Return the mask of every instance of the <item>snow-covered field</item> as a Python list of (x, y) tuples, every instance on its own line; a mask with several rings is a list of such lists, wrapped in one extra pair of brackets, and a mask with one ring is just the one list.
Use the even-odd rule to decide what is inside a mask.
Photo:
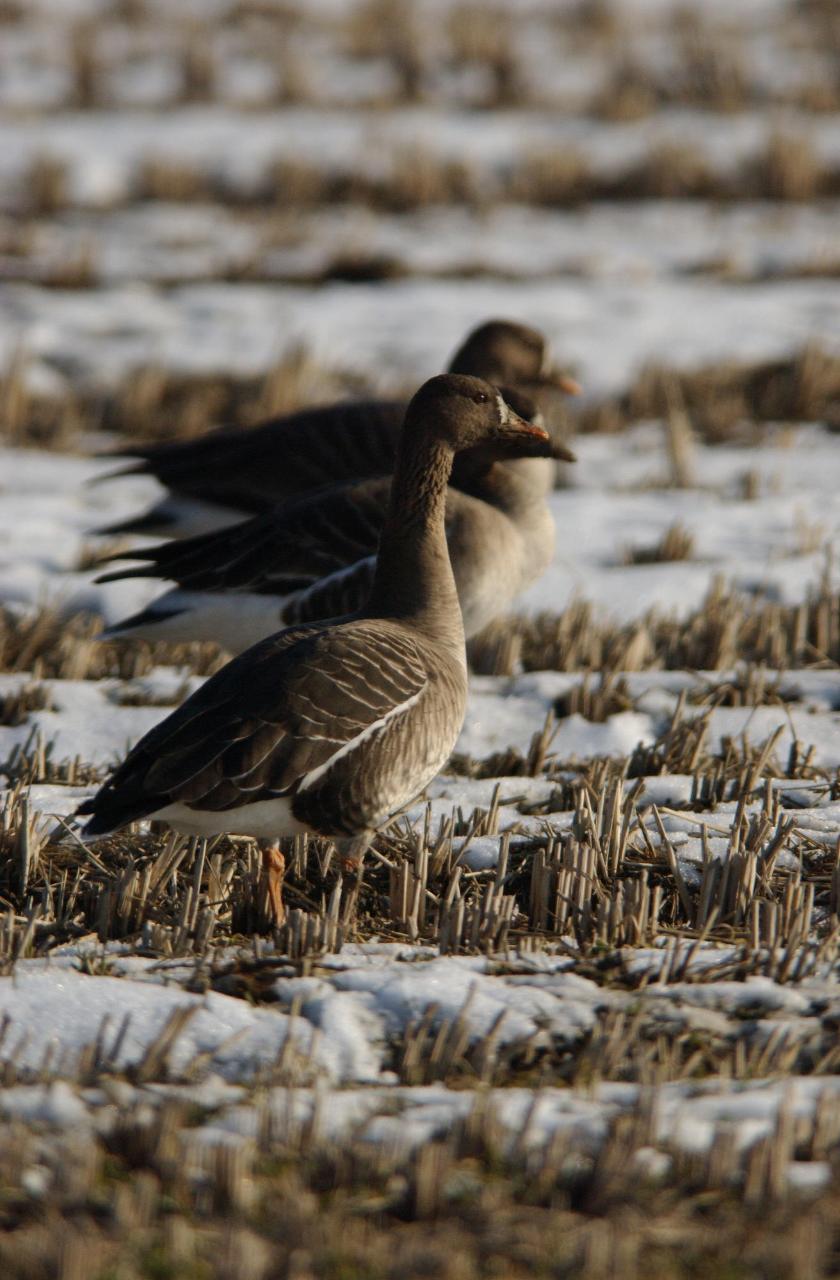
[[(522, 952), (530, 931), (523, 915), (500, 956), (440, 955), (435, 944), (418, 944), (377, 941), (377, 928), (310, 963), (305, 977), (283, 968), (255, 1007), (223, 989), (195, 996), (193, 956), (161, 962), (127, 941), (102, 945), (94, 932), (17, 963), (1, 1001), (9, 1026), (0, 1051), (20, 1081), (0, 1103), (7, 1116), (37, 1117), (48, 1126), (104, 1124), (102, 1090), (26, 1083), (44, 1072), (72, 1082), (89, 1047), (99, 1041), (110, 1074), (136, 1070), (177, 1010), (190, 1017), (167, 1056), (166, 1075), (176, 1082), (199, 1075), (207, 1119), (190, 1142), (251, 1142), (259, 1124), (253, 1084), (294, 1052), (300, 1078), (259, 1103), (282, 1112), (284, 1132), (306, 1127), (310, 1141), (382, 1143), (404, 1154), (462, 1122), (477, 1101), (441, 1082), (407, 1087), (394, 1058), (422, 1022), (462, 1027), (461, 1055), (475, 1054), (490, 1036), (500, 1058), (581, 1053), (605, 1019), (630, 1011), (647, 1026), (711, 1039), (750, 1054), (781, 1044), (801, 1064), (828, 1053), (837, 994), (833, 953), (815, 959), (834, 910), (820, 899), (810, 909), (808, 979), (792, 984), (758, 947), (747, 980), (721, 980), (717, 971), (734, 967), (737, 947), (710, 939), (697, 949), (686, 935), (675, 958), (655, 923), (643, 946), (618, 948), (622, 967), (649, 974), (644, 997), (580, 974), (565, 948)], [(695, 488), (663, 488), (665, 457), (661, 428), (652, 424), (622, 435), (582, 437), (574, 487), (557, 491), (552, 501), (560, 533), (556, 562), (521, 607), (551, 613), (583, 594), (608, 615), (633, 623), (652, 607), (683, 618), (696, 613), (717, 577), (766, 600), (798, 605), (832, 572), (840, 528), (833, 437), (814, 424), (778, 429), (762, 447), (697, 446)], [(765, 705), (704, 706), (738, 671), (645, 671), (625, 676), (626, 706), (597, 723), (576, 711), (556, 721), (547, 760), (535, 777), (443, 775), (399, 823), (401, 839), (434, 845), (451, 833), (450, 880), (459, 867), (466, 890), (493, 885), (503, 840), (509, 869), (577, 830), (581, 812), (560, 783), (597, 757), (624, 758), (663, 739), (686, 697), (705, 720), (704, 758), (725, 756), (728, 742), (774, 743), (767, 771), (777, 813), (753, 855), (759, 868), (772, 844), (769, 897), (832, 863), (840, 827), (835, 780), (840, 763), (840, 676), (834, 664), (766, 677), (780, 692)], [(0, 512), (5, 537), (0, 592), (19, 609), (53, 604), (69, 615), (83, 608), (113, 618), (153, 594), (148, 583), (91, 585), (92, 570), (74, 570), (91, 524), (148, 498), (151, 486), (134, 480), (90, 487), (101, 462), (6, 449)], [(133, 679), (36, 679), (43, 705), (0, 730), (0, 756), (10, 773), (38, 740), (57, 769), (74, 758), (102, 772), (201, 678), (160, 665)], [(638, 857), (668, 879), (668, 846), (682, 891), (698, 902), (713, 869), (739, 859), (745, 814), (756, 823), (766, 811), (764, 772), (741, 798), (691, 805), (696, 780), (655, 767), (633, 790), (626, 836)], [(805, 1119), (832, 1097), (833, 1077), (790, 1077), (783, 1089), (773, 1074), (750, 1083), (664, 1081), (651, 1148), (658, 1178), (682, 1152), (708, 1152), (725, 1128), (740, 1153), (774, 1132), (781, 1103)], [(593, 1155), (616, 1117), (641, 1105), (638, 1082), (542, 1090), (535, 1108), (529, 1090), (505, 1088), (503, 1071), (492, 1076), (500, 1142), (525, 1150), (546, 1148), (561, 1130), (570, 1149)], [(551, 711), (581, 683), (580, 673), (538, 672), (475, 678), (459, 750), (478, 762), (509, 747), (523, 754)], [(33, 784), (28, 803), (38, 831), (47, 832), (92, 789), (69, 782)], [(689, 560), (625, 563), (631, 548), (654, 546), (677, 519), (694, 537)], [(791, 1159), (784, 1177), (799, 1191), (817, 1192), (831, 1179), (827, 1162)], [(0, 701), (33, 685), (31, 671), (0, 676)], [(784, 780), (794, 743), (811, 751), (807, 776)], [(739, 494), (739, 476), (750, 469), (759, 475), (756, 498)], [(137, 1085), (119, 1104), (138, 1107), (148, 1091)], [(212, 965), (240, 964), (230, 945)]]
[[(772, 1202), (766, 1253), (744, 1244), (744, 1276), (829, 1276), (840, 1154), (838, 930), (840, 821), (840, 369), (838, 69), (830, 6), (617, 0), (607, 5), (388, 3), (249, 4), (44, 0), (3, 9), (0, 51), (0, 1130), (0, 1182), (19, 1251), (0, 1254), (0, 1270), (23, 1279), (120, 1276), (345, 1277), (647, 1276), (645, 1248), (679, 1251), (690, 1236), (701, 1270), (663, 1269), (662, 1276), (731, 1274), (703, 1215), (725, 1201), (747, 1215)], [(218, 657), (203, 650), (102, 646), (94, 632), (147, 604), (161, 588), (145, 579), (95, 584), (99, 528), (145, 509), (161, 492), (142, 476), (98, 482), (111, 464), (91, 454), (150, 423), (175, 435), (214, 426), (228, 389), (304, 365), (280, 396), (328, 399), (336, 386), (400, 393), (441, 368), (467, 329), (493, 314), (540, 326), (586, 390), (569, 414), (578, 460), (550, 499), (558, 531), (554, 563), (508, 618), (475, 646), (467, 722), (450, 766), (377, 842), (356, 901), (346, 899), (327, 848), (300, 844), (290, 862), (288, 928), (266, 937), (255, 910), (256, 860), (247, 841), (188, 842), (142, 827), (88, 850), (66, 820), (126, 749), (201, 682)], [(373, 1247), (433, 1218), (440, 1236), (433, 1272)], [(109, 1270), (124, 1231), (141, 1233), (128, 1270)], [(516, 1236), (544, 1211), (545, 1242)], [(320, 1240), (323, 1213), (349, 1252)], [(180, 378), (205, 397), (166, 400)], [(496, 1239), (497, 1256), (463, 1242)]]

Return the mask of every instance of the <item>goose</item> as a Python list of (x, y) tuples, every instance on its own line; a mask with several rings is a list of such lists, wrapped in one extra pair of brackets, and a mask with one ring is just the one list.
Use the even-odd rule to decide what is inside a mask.
[[(351, 402), (315, 407), (270, 420), (248, 430), (224, 428), (190, 440), (121, 447), (116, 453), (135, 457), (136, 461), (99, 479), (141, 474), (153, 477), (170, 492), (146, 512), (98, 530), (103, 534), (138, 534), (169, 537), (187, 537), (223, 528), (312, 490), (390, 474), (406, 406), (404, 400)], [(515, 386), (540, 404), (554, 405), (559, 393), (577, 394), (581, 388), (572, 378), (552, 365), (547, 340), (537, 329), (507, 320), (490, 320), (473, 329), (452, 357), (448, 371), (481, 377), (495, 385)]]
[[(156, 577), (176, 583), (142, 610), (104, 631), (105, 639), (167, 640), (174, 643), (211, 640), (235, 654), (285, 625), (333, 617), (361, 607), (371, 587), (378, 539), (388, 508), (390, 477), (383, 477), (308, 494), (234, 527), (129, 553), (145, 563), (100, 575), (101, 583), (128, 577)], [(486, 441), (457, 455), (446, 497), (446, 534), (467, 638), (471, 638), (507, 609), (516, 596), (543, 573), (554, 555), (554, 522), (546, 500), (553, 480), (551, 460), (521, 457), (521, 441)], [(531, 401), (522, 393), (502, 387), (503, 398), (522, 418), (543, 425)], [(551, 457), (574, 462), (574, 455), (561, 444), (553, 443)]]
[(440, 375), (425, 383), (408, 404), (370, 596), (364, 608), (349, 617), (291, 627), (268, 637), (236, 657), (137, 743), (111, 777), (76, 813), (87, 818), (83, 838), (100, 839), (136, 820), (156, 818), (182, 832), (202, 836), (225, 833), (254, 837), (262, 850), (264, 907), (276, 924), (283, 920), (282, 884), (285, 864), (279, 840), (304, 832), (332, 838), (347, 866), (359, 867), (375, 831), (425, 788), (450, 755), (466, 713), (467, 681), (464, 630), (444, 530), (446, 490), (456, 452), (489, 443), (510, 441), (540, 457), (551, 452), (549, 433), (517, 416), (493, 387), (469, 375)]

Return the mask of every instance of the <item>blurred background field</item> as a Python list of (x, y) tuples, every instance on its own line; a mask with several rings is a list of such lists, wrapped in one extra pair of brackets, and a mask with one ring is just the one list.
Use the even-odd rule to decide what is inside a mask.
[[(0, 275), (5, 285), (0, 327), (7, 437), (67, 440), (79, 429), (198, 431), (221, 416), (247, 419), (349, 389), (402, 390), (439, 368), (470, 325), (494, 313), (516, 315), (544, 328), (587, 385), (584, 422), (615, 425), (615, 401), (633, 390), (644, 364), (692, 368), (793, 356), (812, 343), (824, 350), (817, 377), (751, 380), (728, 369), (707, 391), (725, 417), (758, 410), (758, 417), (812, 416), (837, 389), (837, 201), (840, 196), (840, 41), (833, 3), (684, 4), (666, 0), (593, 0), (495, 5), (453, 0), (339, 0), (334, 3), (177, 3), (36, 0), (4, 4), (0, 65)], [(631, 418), (655, 408), (645, 393), (631, 398)]]
[[(406, 1280), (492, 1277), (816, 1280), (838, 1274), (840, 861), (840, 491), (840, 6), (824, 0), (45, 0), (0, 0), (0, 1252), (0, 1271), (14, 1280)], [(406, 394), (444, 365), (469, 328), (494, 315), (536, 324), (585, 392), (556, 409), (579, 457), (550, 500), (559, 531), (556, 561), (519, 607), (471, 644), (472, 692), (465, 731), (446, 773), (377, 847), (355, 915), (345, 910), (329, 850), (300, 842), (290, 863), (290, 925), (267, 938), (253, 909), (257, 867), (247, 841), (201, 844), (142, 830), (88, 850), (52, 831), (134, 740), (225, 659), (213, 646), (102, 645), (97, 630), (158, 593), (148, 582), (93, 585), (95, 560), (115, 547), (90, 530), (140, 510), (157, 492), (145, 477), (90, 486), (107, 465), (90, 455), (126, 439), (182, 437), (345, 396)]]

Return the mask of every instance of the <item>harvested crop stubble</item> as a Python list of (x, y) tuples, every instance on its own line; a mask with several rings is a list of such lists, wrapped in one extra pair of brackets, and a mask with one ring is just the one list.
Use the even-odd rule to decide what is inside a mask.
[[(201, 1277), (210, 1280), (322, 1277), (326, 1280), (425, 1280), (431, 1273), (443, 1280), (530, 1280), (531, 1276), (681, 1280), (698, 1275), (725, 1275), (734, 1256), (742, 1280), (825, 1280), (838, 1244), (838, 1196), (829, 1191), (810, 1201), (784, 1198), (779, 1172), (795, 1139), (817, 1161), (836, 1133), (826, 1108), (809, 1128), (784, 1123), (759, 1145), (743, 1170), (733, 1143), (717, 1142), (709, 1155), (671, 1160), (664, 1180), (645, 1169), (655, 1122), (647, 1098), (610, 1123), (598, 1159), (574, 1156), (561, 1136), (535, 1153), (505, 1144), (491, 1105), (477, 1104), (446, 1138), (427, 1139), (402, 1160), (386, 1159), (376, 1145), (360, 1140), (338, 1148), (314, 1139), (310, 1128), (274, 1122), (249, 1143), (206, 1139), (213, 1117), (167, 1086), (165, 1101), (141, 1088), (142, 1108), (134, 1100), (112, 1104), (114, 1122), (104, 1133), (93, 1127), (46, 1147), (41, 1136), (7, 1124), (0, 1172), (4, 1185), (17, 1186), (26, 1167), (44, 1172), (52, 1208), (47, 1222), (36, 1199), (19, 1194), (10, 1205), (0, 1248), (0, 1263), (11, 1280), (108, 1275)], [(743, 1184), (746, 1204), (733, 1188)]]
[(764, 422), (823, 421), (833, 429), (840, 429), (840, 357), (814, 342), (791, 356), (747, 364), (735, 361), (715, 363), (690, 371), (651, 363), (640, 371), (628, 390), (619, 397), (585, 409), (576, 423), (581, 431), (611, 431), (640, 420), (666, 418), (672, 412), (675, 398), (689, 416), (692, 428), (707, 444), (756, 435), (756, 425)]
[(840, 662), (840, 595), (822, 586), (800, 604), (787, 605), (755, 599), (727, 590), (722, 582), (716, 582), (699, 609), (682, 619), (653, 610), (637, 622), (617, 623), (605, 618), (586, 601), (575, 601), (561, 613), (512, 618), (491, 626), (470, 642), (469, 651), (472, 669), (485, 675), (511, 675), (519, 669), (613, 673), (654, 669), (677, 670), (720, 670), (734, 667), (739, 661), (761, 663), (781, 671), (794, 666)]
[[(515, 21), (505, 9), (457, 0), (445, 7), (433, 32), (406, 0), (371, 0), (336, 11), (298, 1), (281, 5), (258, 2), (229, 5), (216, 25), (138, 0), (119, 0), (96, 18), (55, 9), (51, 16), (63, 38), (51, 57), (60, 79), (43, 103), (44, 111), (87, 111), (132, 104), (132, 70), (163, 55), (165, 72), (145, 88), (145, 105), (174, 108), (201, 104), (243, 108), (272, 105), (345, 106), (372, 109), (430, 101), (443, 108), (561, 107), (614, 120), (635, 120), (665, 108), (691, 107), (721, 114), (776, 105), (816, 112), (837, 111), (839, 91), (824, 50), (836, 47), (836, 19), (827, 6), (807, 5), (768, 18), (763, 35), (773, 55), (763, 68), (750, 56), (755, 27), (749, 16), (682, 7), (657, 17), (623, 13), (620, 4), (576, 4), (518, 12)], [(571, 55), (597, 66), (601, 73), (559, 85), (534, 70), (528, 49), (543, 45), (555, 65)], [(7, 0), (1, 16), (9, 27), (30, 34), (36, 26), (27, 8)], [(774, 75), (774, 61), (810, 57), (810, 74)], [(318, 75), (319, 54), (343, 72), (334, 77)], [(248, 80), (234, 73), (239, 60), (257, 70)], [(375, 67), (372, 78), (357, 73)]]
[[(224, 660), (215, 646), (106, 645), (92, 616), (0, 608), (0, 724), (0, 963), (9, 1003), (32, 976), (81, 993), (93, 1015), (81, 1036), (66, 1036), (37, 1000), (0, 1026), (0, 1275), (13, 1280), (546, 1280), (830, 1280), (840, 1256), (840, 1107), (836, 983), (840, 953), (840, 864), (833, 821), (840, 779), (806, 737), (815, 704), (815, 743), (837, 711), (830, 667), (840, 663), (840, 596), (826, 583), (794, 607), (717, 586), (686, 618), (654, 612), (623, 625), (579, 600), (556, 614), (506, 620), (470, 645), (474, 670), (503, 675), (549, 669), (578, 675), (527, 677), (544, 707), (510, 748), (453, 757), (428, 799), (377, 837), (361, 884), (343, 876), (328, 842), (298, 838), (288, 855), (288, 921), (273, 933), (259, 906), (260, 862), (250, 841), (224, 837), (206, 842), (138, 826), (89, 849), (45, 814), (69, 811), (101, 777), (71, 735), (42, 728), (75, 704), (53, 680), (110, 680), (75, 691), (80, 705), (168, 706)], [(333, 224), (415, 210), (445, 228), (511, 199), (558, 210), (594, 199), (641, 202), (619, 213), (632, 228), (657, 225), (650, 199), (774, 200), (760, 215), (799, 230), (790, 206), (840, 192), (840, 171), (816, 112), (840, 108), (837, 4), (814, 0), (752, 18), (753, 6), (643, 13), (606, 0), (493, 12), (471, 0), (448, 0), (431, 26), (408, 0), (315, 6), (302, 0), (225, 0), (210, 23), (153, 0), (113, 0), (91, 19), (53, 1), (0, 3), (9, 48), (48, 36), (49, 61), (22, 75), (0, 50), (2, 98), (53, 81), (53, 97), (22, 110), (44, 115), (0, 234), (10, 295), (45, 287), (58, 314), (73, 289), (94, 309), (99, 282), (115, 278), (108, 238), (157, 219), (177, 236), (174, 202), (244, 247), (216, 257), (213, 238), (182, 281), (289, 281), (302, 292), (335, 280), (362, 288), (409, 274), (422, 280), (487, 276), (487, 296), (502, 296), (510, 268), (466, 250), (448, 258), (406, 253), (400, 217), (372, 240), (339, 238), (330, 257), (306, 256), (322, 209)], [(0, 377), (0, 433), (10, 446), (90, 450), (92, 432), (132, 441), (184, 437), (349, 395), (406, 393), (390, 363), (383, 384), (293, 351), (264, 376), (195, 375), (149, 366), (104, 389), (75, 376), (72, 355), (34, 342), (32, 377), (22, 348)], [(840, 432), (840, 359), (816, 344), (776, 359), (676, 369), (668, 346), (618, 394), (570, 409), (579, 430), (607, 432), (655, 419), (667, 430), (670, 484), (695, 491), (708, 455), (692, 444), (779, 442), (763, 425), (817, 420)], [(253, 109), (291, 118), (291, 106), (367, 113), (377, 161), (345, 168), (283, 150), (231, 158), (151, 145), (144, 157), (73, 158), (61, 129), (79, 136), (133, 112), (253, 123)], [(798, 250), (716, 253), (717, 240), (660, 274), (713, 273), (729, 298), (761, 279), (838, 274), (831, 248), (819, 253)], [(238, 1014), (289, 1027), (278, 1046), (228, 1077), (193, 1030), (216, 1000)], [(691, 558), (691, 535), (677, 523), (657, 542), (680, 497), (658, 493), (670, 515), (622, 535), (631, 563)], [(496, 147), (447, 148), (448, 112), (457, 111), (471, 131), (496, 128), (487, 108), (531, 138), (502, 165)], [(810, 512), (785, 522), (780, 553), (814, 554), (832, 534), (828, 516)], [(323, 1063), (344, 1035), (376, 1065), (361, 1086)], [(553, 147), (535, 112), (578, 118), (578, 143)], [(641, 120), (642, 146), (603, 161), (621, 133), (602, 122)], [(675, 1116), (695, 1138), (714, 1095), (723, 1103), (705, 1143), (677, 1141)], [(98, 238), (99, 200), (112, 171), (115, 228)], [(744, 498), (766, 493), (759, 450), (740, 481)], [(558, 298), (571, 274), (584, 289), (595, 271), (576, 258), (559, 266)], [(421, 970), (418, 1000), (403, 1019), (386, 1017)], [(509, 997), (476, 1035), (476, 1009), (503, 989)], [(398, 143), (381, 109), (413, 105)], [(728, 144), (746, 126), (742, 163), (729, 164)], [(181, 266), (145, 285), (165, 298)], [(446, 1004), (439, 974), (466, 992)], [(389, 965), (390, 997), (369, 998)], [(596, 740), (621, 746), (579, 759)], [(701, 127), (682, 128), (686, 105)]]
[[(711, 707), (697, 716), (682, 699), (658, 740), (623, 758), (597, 757), (582, 763), (560, 761), (550, 752), (551, 725), (537, 735), (528, 757), (453, 758), (452, 766), (468, 776), (507, 777), (506, 790), (515, 791), (514, 775), (544, 777), (554, 784), (546, 801), (526, 805), (529, 817), (545, 815), (545, 829), (524, 839), (501, 836), (498, 866), (486, 872), (463, 872), (463, 841), (499, 834), (500, 791), (488, 807), (456, 812), (436, 831), (426, 821), (424, 834), (395, 827), (377, 840), (377, 853), (361, 888), (341, 877), (330, 842), (297, 838), (287, 863), (287, 883), (295, 909), (277, 936), (282, 953), (298, 956), (334, 949), (342, 937), (419, 936), (445, 952), (488, 951), (575, 942), (579, 950), (651, 942), (664, 928), (743, 941), (749, 972), (789, 975), (823, 962), (838, 943), (833, 928), (814, 930), (815, 905), (836, 923), (838, 885), (831, 875), (834, 853), (801, 837), (770, 780), (806, 782), (830, 799), (839, 793), (836, 773), (812, 766), (810, 753), (795, 741), (784, 760), (776, 751), (781, 729), (760, 744), (726, 738), (715, 753), (706, 744)], [(79, 762), (52, 764), (49, 744), (34, 743), (0, 764), (11, 785), (3, 811), (2, 831), (10, 856), (0, 868), (0, 891), (17, 915), (0, 950), (8, 960), (20, 955), (20, 932), (34, 918), (46, 933), (45, 948), (93, 929), (101, 940), (138, 935), (162, 954), (194, 954), (258, 927), (258, 860), (251, 841), (220, 837), (208, 842), (174, 836), (120, 835), (100, 844), (93, 859), (79, 842), (56, 846), (31, 823), (25, 786), (35, 782), (91, 783), (97, 774)], [(644, 801), (640, 779), (685, 774), (693, 778), (689, 812), (735, 803), (733, 819), (697, 819), (698, 831), (727, 832), (731, 848), (724, 859), (708, 861), (699, 882), (689, 889), (657, 811)], [(798, 871), (775, 866), (785, 849), (796, 850)], [(560, 812), (572, 816), (559, 830), (551, 822)], [(16, 869), (22, 856), (27, 868), (22, 878)]]
[[(363, 375), (324, 364), (302, 346), (290, 351), (263, 375), (185, 373), (156, 366), (138, 367), (112, 390), (79, 388), (67, 396), (47, 396), (30, 388), (26, 376), (26, 356), (20, 352), (0, 379), (0, 434), (11, 445), (68, 450), (77, 446), (83, 434), (103, 430), (138, 440), (173, 439), (197, 435), (220, 425), (248, 427), (266, 418), (317, 403), (372, 394), (409, 395), (413, 388), (396, 381), (374, 388)], [(684, 415), (693, 433), (708, 444), (747, 440), (761, 441), (761, 423), (820, 421), (840, 431), (840, 357), (815, 342), (786, 357), (749, 363), (727, 361), (689, 370), (651, 364), (641, 369), (626, 392), (578, 409), (573, 404), (563, 408), (574, 428), (584, 433), (617, 432), (638, 421), (661, 418), (669, 423), (669, 443), (674, 444), (676, 412)], [(367, 265), (380, 278), (393, 269), (386, 259)], [(346, 277), (366, 266), (350, 260), (337, 268)], [(690, 474), (679, 481), (677, 464), (673, 468), (676, 483), (690, 482)]]
[[(280, 152), (266, 154), (248, 175), (193, 160), (189, 154), (176, 158), (147, 150), (110, 204), (114, 207), (134, 205), (139, 201), (213, 202), (244, 210), (281, 209), (288, 214), (351, 203), (375, 212), (403, 212), (428, 209), (438, 205), (461, 205), (477, 212), (512, 200), (546, 208), (574, 208), (589, 201), (702, 200), (721, 202), (766, 201), (789, 202), (836, 197), (840, 191), (840, 167), (832, 156), (821, 154), (807, 134), (772, 133), (736, 165), (721, 169), (708, 148), (675, 132), (671, 138), (664, 133), (620, 167), (599, 167), (582, 146), (525, 140), (519, 153), (490, 162), (438, 152), (420, 137), (395, 143), (388, 139), (371, 141), (381, 159), (367, 171), (358, 166), (342, 170)], [(5, 207), (36, 217), (80, 208), (69, 166), (59, 155), (45, 152), (36, 156), (10, 189)]]
[(19, 355), (0, 379), (0, 432), (8, 445), (67, 450), (78, 446), (82, 434), (103, 431), (144, 440), (183, 438), (200, 434), (220, 424), (245, 427), (310, 404), (360, 395), (366, 384), (356, 375), (323, 366), (302, 347), (295, 347), (265, 373), (258, 375), (190, 374), (155, 366), (138, 367), (113, 389), (79, 389), (65, 396), (47, 396), (32, 390), (26, 381), (26, 356)]
[(636, 546), (629, 548), (625, 555), (625, 564), (645, 564), (680, 561), (691, 559), (694, 551), (694, 536), (679, 522), (674, 522), (653, 546)]
[(128, 680), (144, 676), (161, 663), (184, 667), (195, 674), (212, 675), (226, 660), (218, 646), (210, 643), (197, 643), (185, 645), (138, 645), (130, 646), (105, 644), (99, 638), (102, 627), (102, 619), (85, 613), (68, 618), (49, 606), (31, 614), (0, 605), (0, 672), (28, 672), (36, 680), (48, 678), (72, 680), (113, 677)]

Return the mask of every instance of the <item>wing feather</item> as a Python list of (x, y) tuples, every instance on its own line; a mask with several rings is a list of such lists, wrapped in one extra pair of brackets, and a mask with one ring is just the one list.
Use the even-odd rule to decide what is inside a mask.
[(315, 407), (270, 420), (250, 430), (224, 429), (196, 439), (144, 446), (122, 451), (140, 460), (132, 470), (152, 475), (173, 492), (255, 511), (265, 510), (270, 504), (305, 491), (391, 473), (405, 406), (401, 402), (369, 401)]
[(99, 580), (110, 581), (128, 577), (159, 577), (191, 591), (245, 591), (266, 594), (284, 594), (312, 586), (331, 574), (342, 572), (375, 555), (387, 505), (390, 481), (386, 479), (332, 490), (291, 501), (227, 529), (131, 552), (131, 557), (145, 563), (107, 572)]
[(79, 811), (94, 813), (90, 831), (108, 830), (177, 802), (203, 810), (224, 811), (262, 800), (295, 793), (315, 770), (321, 778), (336, 755), (343, 759), (354, 742), (383, 726), (404, 706), (413, 706), (432, 679), (422, 646), (404, 629), (379, 621), (352, 621), (340, 626), (289, 629), (254, 646), (205, 683), (186, 703), (143, 738), (96, 796)]

